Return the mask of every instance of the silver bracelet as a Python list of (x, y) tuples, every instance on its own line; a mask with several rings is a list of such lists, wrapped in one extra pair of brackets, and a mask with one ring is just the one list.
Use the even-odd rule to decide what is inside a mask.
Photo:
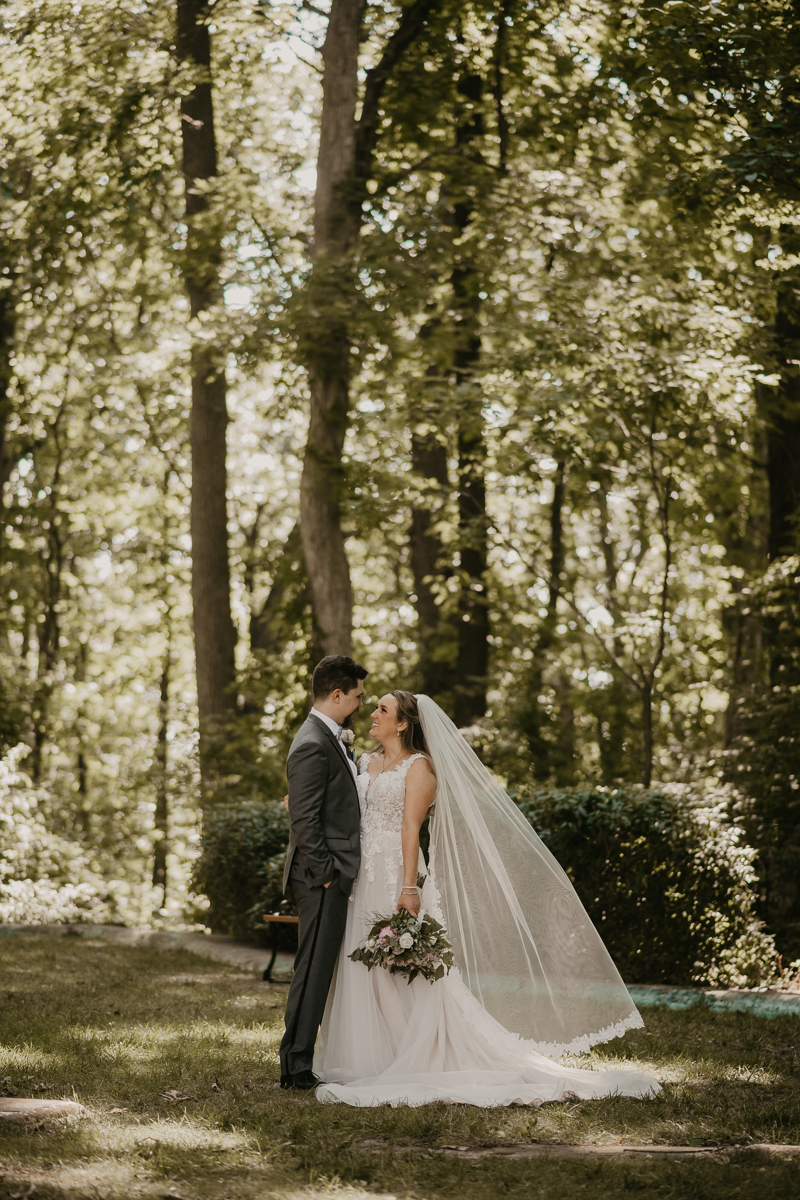
[(401, 894), (408, 894), (412, 893), (412, 892), (416, 894), (419, 890), (416, 886), (412, 887), (401, 887)]

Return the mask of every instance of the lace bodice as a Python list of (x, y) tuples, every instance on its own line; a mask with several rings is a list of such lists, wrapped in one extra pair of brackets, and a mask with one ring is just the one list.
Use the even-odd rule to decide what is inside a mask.
[(370, 778), (367, 768), (373, 753), (365, 753), (360, 760), (357, 784), (361, 815), (361, 842), (362, 868), (370, 879), (374, 881), (374, 860), (376, 856), (399, 861), (402, 823), (405, 798), (406, 777), (411, 764), (424, 755), (418, 753), (410, 756), (396, 767), (381, 772), (374, 780)]
[(365, 753), (360, 760), (357, 784), (362, 817), (362, 837), (371, 832), (390, 831), (400, 835), (404, 808), (406, 776), (411, 764), (425, 755), (419, 753), (411, 755), (396, 767), (380, 772), (373, 781), (370, 777), (367, 766), (374, 753)]

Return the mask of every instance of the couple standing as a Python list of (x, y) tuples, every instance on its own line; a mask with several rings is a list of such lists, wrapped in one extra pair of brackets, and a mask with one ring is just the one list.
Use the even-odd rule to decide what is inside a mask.
[[(312, 684), (314, 707), (291, 746), (287, 768), (291, 833), (283, 886), (293, 892), (299, 913), (299, 943), (280, 1052), (282, 1088), (317, 1089), (317, 1099), (357, 1106), (420, 1104), (441, 1100), (485, 1107), (612, 1095), (647, 1096), (660, 1090), (654, 1078), (641, 1072), (576, 1070), (554, 1061), (565, 1052), (586, 1050), (643, 1024), (639, 1013), (563, 870), (441, 709), (428, 697), (398, 690), (379, 699), (370, 731), (381, 749), (363, 755), (359, 765), (341, 737), (362, 702), (366, 669), (349, 657), (329, 655), (315, 667)], [(435, 983), (367, 968), (349, 958), (379, 915), (387, 916), (400, 907), (416, 916), (423, 909), (445, 925), (457, 966)], [(430, 851), (427, 865), (419, 847), (420, 828), (430, 810)]]

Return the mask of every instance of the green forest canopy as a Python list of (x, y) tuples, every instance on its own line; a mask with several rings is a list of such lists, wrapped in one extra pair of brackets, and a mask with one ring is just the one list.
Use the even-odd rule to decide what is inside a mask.
[(5, 749), (26, 742), (25, 769), (48, 794), (52, 826), (89, 846), (102, 870), (143, 886), (167, 884), (177, 912), (184, 899), (199, 804), (282, 794), (284, 752), (306, 702), (308, 665), (323, 652), (351, 652), (368, 666), (370, 694), (403, 684), (436, 696), (510, 785), (682, 781), (726, 771), (748, 794), (764, 872), (795, 872), (800, 851), (797, 603), (800, 494), (800, 225), (798, 27), (790, 0), (630, 5), (412, 0), (408, 3), (11, 0), (2, 7), (0, 321), (0, 735)]

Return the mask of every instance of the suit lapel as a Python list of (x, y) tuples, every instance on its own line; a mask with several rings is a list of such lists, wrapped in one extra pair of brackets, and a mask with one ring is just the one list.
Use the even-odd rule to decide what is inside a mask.
[[(336, 748), (338, 753), (345, 759), (348, 757), (346, 749), (324, 722), (320, 721), (313, 713), (310, 713), (307, 719), (313, 721), (315, 728), (320, 729)], [(356, 782), (348, 762), (344, 762), (345, 772), (350, 779), (357, 791)]]

